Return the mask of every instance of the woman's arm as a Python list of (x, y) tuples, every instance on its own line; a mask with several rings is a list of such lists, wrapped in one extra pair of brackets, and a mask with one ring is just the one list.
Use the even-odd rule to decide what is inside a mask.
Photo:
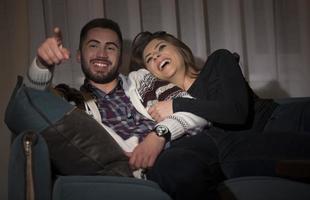
[[(128, 89), (124, 87), (133, 104), (138, 111), (150, 119), (152, 119), (147, 110), (152, 104), (158, 101), (159, 96), (161, 96), (160, 98), (164, 98), (161, 95), (164, 91), (168, 91), (168, 88), (171, 89), (171, 86), (164, 85), (164, 86), (158, 88), (155, 84), (151, 85), (149, 82), (150, 80), (148, 76), (151, 74), (145, 69), (141, 69), (130, 73), (128, 79)], [(197, 127), (203, 127), (209, 124), (205, 119), (188, 112), (177, 112), (157, 124), (158, 125), (166, 125), (171, 133), (171, 139), (175, 139), (181, 136), (188, 130)], [(171, 98), (178, 95), (189, 98), (191, 97), (185, 91), (178, 92), (171, 90), (175, 92), (173, 93), (168, 92), (164, 94), (167, 95), (167, 98)], [(150, 88), (144, 88), (148, 86)], [(145, 93), (147, 90), (147, 94)]]
[(214, 123), (227, 124), (243, 124), (247, 119), (249, 111), (249, 96), (246, 81), (245, 81), (239, 65), (233, 54), (226, 50), (218, 50), (209, 56), (207, 62), (196, 80), (188, 92), (196, 99), (178, 98), (173, 100), (173, 111), (178, 112), (183, 111), (192, 113)]

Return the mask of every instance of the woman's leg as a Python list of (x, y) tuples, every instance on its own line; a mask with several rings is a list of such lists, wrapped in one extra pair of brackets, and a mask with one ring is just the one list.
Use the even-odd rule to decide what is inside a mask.
[(290, 132), (265, 132), (261, 133), (255, 132), (242, 132), (229, 134), (225, 139), (220, 141), (219, 145), (220, 157), (220, 161), (224, 174), (229, 178), (245, 176), (281, 176), (278, 170), (279, 164), (283, 163), (283, 161), (295, 161), (306, 160), (310, 161), (310, 135), (306, 133), (293, 134)]
[(272, 131), (270, 132), (278, 131), (287, 132), (292, 131), (292, 133), (308, 132), (310, 135), (310, 101), (301, 101), (303, 102), (299, 102), (284, 104), (280, 104), (273, 113), (266, 125), (264, 129), (266, 131)]
[(218, 183), (222, 181), (224, 178), (218, 163), (218, 151), (213, 141), (207, 134), (202, 133), (195, 136), (183, 138), (173, 143), (170, 148), (163, 151), (152, 168), (147, 175), (148, 179), (152, 180), (158, 183), (164, 191), (165, 191), (174, 199), (180, 200), (181, 199), (214, 199), (216, 195), (215, 189)]

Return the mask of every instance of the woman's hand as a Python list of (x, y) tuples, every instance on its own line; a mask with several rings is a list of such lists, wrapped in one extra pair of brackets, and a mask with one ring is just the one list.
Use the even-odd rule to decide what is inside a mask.
[(148, 112), (153, 119), (157, 122), (159, 122), (163, 120), (167, 117), (173, 114), (173, 111), (172, 100), (169, 100), (165, 101), (160, 101), (156, 103), (152, 106), (149, 108)]
[(150, 132), (152, 133), (148, 134), (142, 142), (136, 146), (132, 153), (126, 153), (127, 156), (129, 156), (129, 164), (133, 170), (140, 169), (140, 168), (145, 169), (149, 168), (153, 166), (156, 159), (160, 153), (164, 148), (165, 143), (165, 139), (162, 137), (157, 136), (155, 132)]

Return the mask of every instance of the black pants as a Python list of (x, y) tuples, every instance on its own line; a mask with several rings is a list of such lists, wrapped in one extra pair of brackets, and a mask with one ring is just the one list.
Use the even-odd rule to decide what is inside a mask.
[[(213, 128), (191, 137), (185, 137), (173, 142), (170, 148), (162, 152), (152, 169), (147, 174), (148, 179), (155, 181), (174, 199), (216, 199), (216, 186), (223, 180), (236, 177), (260, 175), (267, 176), (278, 176), (276, 169), (278, 162), (284, 160), (310, 160), (310, 144), (309, 117), (309, 112), (303, 112), (310, 109), (310, 103), (302, 105), (287, 105), (276, 109), (274, 114), (268, 122), (263, 132), (246, 131), (234, 132), (229, 132)], [(302, 112), (295, 112), (299, 107)]]
[(219, 165), (218, 150), (212, 139), (207, 135), (202, 133), (191, 137), (185, 137), (176, 141), (171, 144), (171, 147), (163, 151), (156, 161), (154, 166), (149, 170), (147, 175), (148, 179), (152, 180), (158, 183), (164, 191), (168, 193), (173, 199), (198, 199), (202, 197), (207, 197), (215, 194), (212, 192), (216, 185), (224, 179)]
[(273, 112), (273, 113), (266, 125), (264, 131), (268, 131), (277, 132), (279, 131), (284, 132), (289, 131), (295, 133), (306, 132), (310, 132), (310, 100), (305, 100), (303, 101), (284, 104), (279, 105)]

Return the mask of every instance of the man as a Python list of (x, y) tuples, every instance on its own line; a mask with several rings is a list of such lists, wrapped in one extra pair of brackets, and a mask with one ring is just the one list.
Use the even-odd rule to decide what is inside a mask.
[[(147, 117), (147, 112), (141, 108), (141, 102), (136, 102), (137, 96), (134, 95), (136, 84), (135, 79), (139, 75), (131, 74), (128, 79), (119, 73), (119, 68), (121, 63), (122, 47), (122, 34), (117, 24), (110, 19), (95, 19), (86, 24), (81, 30), (79, 47), (77, 58), (80, 63), (85, 77), (85, 81), (81, 88), (81, 91), (86, 91), (96, 98), (96, 108), (99, 114), (97, 119), (120, 145), (129, 157), (129, 163), (132, 169), (148, 169), (150, 174), (149, 178), (157, 180), (161, 173), (152, 168), (159, 155), (165, 148), (170, 149), (168, 145), (171, 139), (175, 139), (181, 137), (190, 128), (197, 126), (203, 127), (207, 121), (188, 113), (176, 113), (175, 117), (169, 118), (159, 123), (156, 123)], [(201, 176), (205, 167), (204, 163), (199, 154), (196, 159), (195, 151), (200, 151), (198, 144), (204, 145), (199, 137), (194, 136), (188, 138), (186, 137), (176, 142), (176, 146), (175, 151), (167, 151), (165, 155), (162, 159), (174, 159), (173, 155), (176, 152), (184, 155), (184, 160), (177, 159), (175, 163), (178, 170), (172, 169), (177, 172), (163, 181), (170, 186), (168, 187), (161, 185), (171, 196), (177, 199), (192, 197), (199, 195), (204, 192), (201, 183), (205, 181), (205, 178)], [(40, 46), (37, 51), (37, 57), (31, 66), (28, 71), (29, 86), (41, 89), (49, 88), (52, 79), (54, 67), (69, 59), (71, 53), (63, 45), (60, 29), (55, 27), (53, 36), (45, 40)], [(195, 185), (199, 185), (199, 189), (191, 190)], [(167, 166), (168, 169), (174, 166)], [(192, 180), (191, 176), (195, 176)], [(183, 189), (187, 186), (187, 190)]]

